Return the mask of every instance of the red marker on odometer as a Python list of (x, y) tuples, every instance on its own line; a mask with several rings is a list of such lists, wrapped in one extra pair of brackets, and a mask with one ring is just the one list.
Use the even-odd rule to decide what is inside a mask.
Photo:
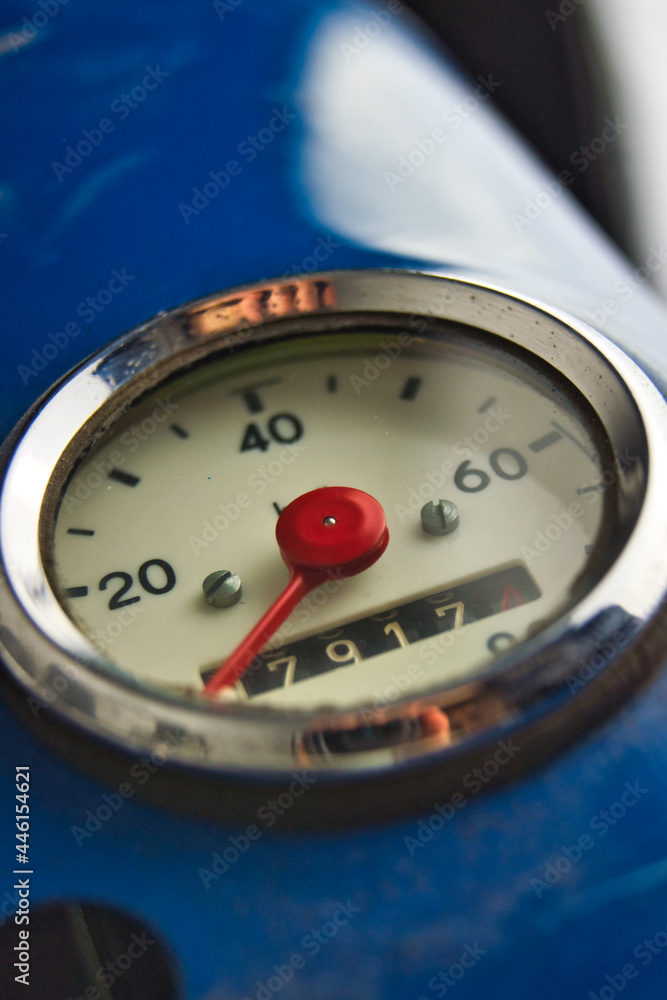
[(205, 692), (211, 695), (239, 679), (255, 657), (307, 593), (328, 580), (334, 572), (339, 579), (354, 576), (373, 565), (386, 549), (389, 540), (383, 508), (371, 495), (357, 489), (345, 487), (324, 487), (304, 494), (293, 501), (280, 514), (276, 527), (276, 537), (282, 557), (290, 572), (290, 580), (284, 591), (205, 685)]

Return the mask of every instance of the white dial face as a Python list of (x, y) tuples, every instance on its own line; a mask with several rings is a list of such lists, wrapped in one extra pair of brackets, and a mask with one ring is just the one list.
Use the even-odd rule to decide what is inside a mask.
[[(475, 676), (499, 653), (533, 633), (579, 597), (586, 584), (582, 579), (606, 518), (602, 459), (585, 422), (586, 405), (572, 388), (562, 389), (520, 359), (460, 333), (439, 341), (389, 331), (384, 334), (361, 332), (303, 337), (258, 346), (200, 368), (154, 392), (119, 423), (74, 472), (61, 501), (53, 543), (53, 578), (69, 614), (109, 661), (139, 679), (187, 694), (198, 690), (284, 589), (289, 579), (274, 536), (279, 513), (299, 495), (327, 486), (353, 487), (374, 496), (385, 512), (390, 542), (378, 562), (352, 578), (342, 579), (335, 573), (297, 606), (249, 672), (219, 697), (306, 708), (376, 704)], [(238, 576), (225, 607), (207, 601), (203, 583), (216, 571)], [(427, 531), (429, 514), (442, 522), (441, 500), (453, 505), (459, 524), (441, 535)], [(437, 510), (421, 513), (430, 500)]]

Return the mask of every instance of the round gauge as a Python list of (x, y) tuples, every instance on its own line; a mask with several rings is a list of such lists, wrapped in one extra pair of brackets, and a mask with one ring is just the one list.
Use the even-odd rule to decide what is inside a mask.
[(485, 760), (509, 734), (526, 753), (507, 752), (507, 776), (542, 759), (609, 712), (657, 664), (648, 653), (658, 627), (667, 574), (661, 559), (667, 528), (662, 501), (667, 464), (666, 408), (656, 388), (621, 351), (576, 321), (492, 289), (457, 280), (402, 272), (342, 272), (254, 285), (187, 304), (131, 332), (67, 376), (23, 423), (7, 446), (0, 512), (4, 659), (14, 679), (71, 726), (123, 751), (169, 752), (170, 765), (194, 783), (231, 778), (241, 787), (282, 780), (296, 769), (323, 778), (314, 809), (332, 812), (321, 800), (356, 787), (362, 812), (374, 813), (367, 782), (386, 789), (393, 782), (405, 804), (456, 783), (475, 760)]

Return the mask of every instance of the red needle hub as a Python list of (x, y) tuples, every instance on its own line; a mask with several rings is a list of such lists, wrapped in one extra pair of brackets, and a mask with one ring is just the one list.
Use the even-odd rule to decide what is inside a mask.
[(245, 671), (255, 657), (306, 594), (335, 575), (337, 579), (354, 576), (374, 564), (386, 549), (388, 538), (385, 516), (381, 506), (371, 495), (357, 489), (345, 487), (326, 487), (311, 491), (297, 498), (281, 512), (276, 527), (276, 536), (282, 557), (290, 572), (290, 580), (284, 591), (205, 685), (205, 692), (211, 694), (235, 682)]

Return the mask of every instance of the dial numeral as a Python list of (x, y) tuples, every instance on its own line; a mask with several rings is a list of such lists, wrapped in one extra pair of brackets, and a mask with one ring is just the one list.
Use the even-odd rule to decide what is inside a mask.
[[(490, 455), (489, 460), (492, 469), (497, 476), (506, 480), (512, 481), (522, 478), (527, 472), (528, 467), (526, 462), (522, 455), (513, 449), (507, 448), (501, 448), (496, 450)], [(509, 459), (510, 470), (513, 465), (517, 465), (515, 471), (508, 471), (507, 466), (507, 459)], [(503, 460), (501, 464), (501, 457)]]
[[(442, 640), (449, 633), (456, 634), (482, 620), (538, 599), (541, 592), (523, 564), (516, 564), (506, 568), (425, 596), (401, 606), (377, 611), (373, 615), (302, 638), (261, 655), (255, 666), (239, 681), (249, 698), (281, 687), (286, 683), (285, 674), (293, 656), (295, 660), (294, 671), (288, 682), (294, 685), (343, 666), (352, 666), (384, 653), (407, 647), (424, 639), (434, 639), (425, 649), (428, 663), (434, 663), (449, 645)], [(490, 652), (497, 653), (515, 640), (507, 633), (495, 633), (488, 642)], [(217, 668), (204, 668), (201, 673), (205, 683)], [(267, 668), (266, 662), (269, 658), (275, 667)], [(482, 642), (488, 633), (483, 631)]]
[[(521, 478), (528, 472), (528, 466), (522, 455), (514, 449), (506, 448), (500, 448), (491, 453), (489, 457), (489, 463), (495, 475), (504, 480), (513, 481)], [(489, 474), (482, 469), (470, 468), (471, 463), (468, 459), (458, 467), (454, 476), (454, 483), (462, 492), (473, 493), (478, 492), (486, 488), (492, 480)]]
[(438, 617), (444, 617), (448, 611), (454, 610), (454, 630), (459, 629), (463, 627), (464, 621), (464, 605), (462, 601), (458, 601), (451, 604), (434, 608), (435, 612)]
[(122, 571), (108, 573), (99, 581), (99, 590), (103, 591), (107, 589), (108, 585), (112, 580), (119, 579), (123, 581), (121, 588), (111, 597), (108, 605), (110, 610), (116, 610), (120, 608), (136, 602), (140, 600), (140, 596), (136, 596), (128, 598), (123, 597), (131, 588), (133, 584), (133, 579), (130, 574)]
[(402, 628), (398, 622), (392, 621), (384, 627), (384, 632), (387, 636), (392, 635), (397, 639), (399, 647), (405, 648), (410, 644)]
[[(170, 564), (161, 559), (153, 559), (145, 562), (139, 567), (138, 574), (139, 583), (146, 592), (155, 595), (160, 595), (170, 592), (176, 584), (176, 575)], [(115, 610), (136, 602), (141, 599), (141, 595), (125, 597), (134, 584), (133, 575), (124, 571), (115, 571), (104, 576), (99, 583), (99, 591), (105, 591), (112, 580), (118, 579), (122, 581), (122, 585), (111, 597), (108, 605), (110, 610)], [(165, 579), (161, 585), (156, 585), (154, 567), (163, 572)], [(149, 570), (153, 579), (149, 578)]]
[(325, 652), (329, 659), (333, 662), (343, 664), (357, 662), (361, 662), (362, 656), (355, 642), (344, 640), (337, 640), (326, 647)]
[(280, 659), (269, 661), (266, 665), (270, 671), (275, 671), (282, 666), (286, 667), (283, 683), (285, 687), (290, 686), (293, 682), (297, 661), (297, 657), (293, 655)]
[(257, 423), (250, 423), (246, 427), (240, 447), (241, 452), (258, 449), (264, 452), (270, 447), (271, 441), (282, 444), (289, 444), (300, 440), (304, 432), (303, 424), (298, 417), (290, 413), (278, 413), (269, 419), (266, 426), (266, 434), (262, 433)]
[[(457, 469), (454, 476), (454, 483), (459, 490), (470, 493), (478, 492), (486, 488), (490, 482), (490, 476), (482, 470), (469, 468), (471, 463), (468, 459), (460, 465)], [(469, 482), (472, 478), (473, 482)]]
[[(176, 583), (176, 579), (174, 571), (170, 564), (161, 559), (153, 559), (143, 563), (139, 569), (138, 574), (139, 583), (146, 592), (157, 595), (167, 593), (172, 590)], [(162, 586), (157, 586), (149, 578), (149, 571), (155, 566), (164, 573), (165, 580)], [(155, 579), (155, 573), (153, 572), (153, 579)]]

